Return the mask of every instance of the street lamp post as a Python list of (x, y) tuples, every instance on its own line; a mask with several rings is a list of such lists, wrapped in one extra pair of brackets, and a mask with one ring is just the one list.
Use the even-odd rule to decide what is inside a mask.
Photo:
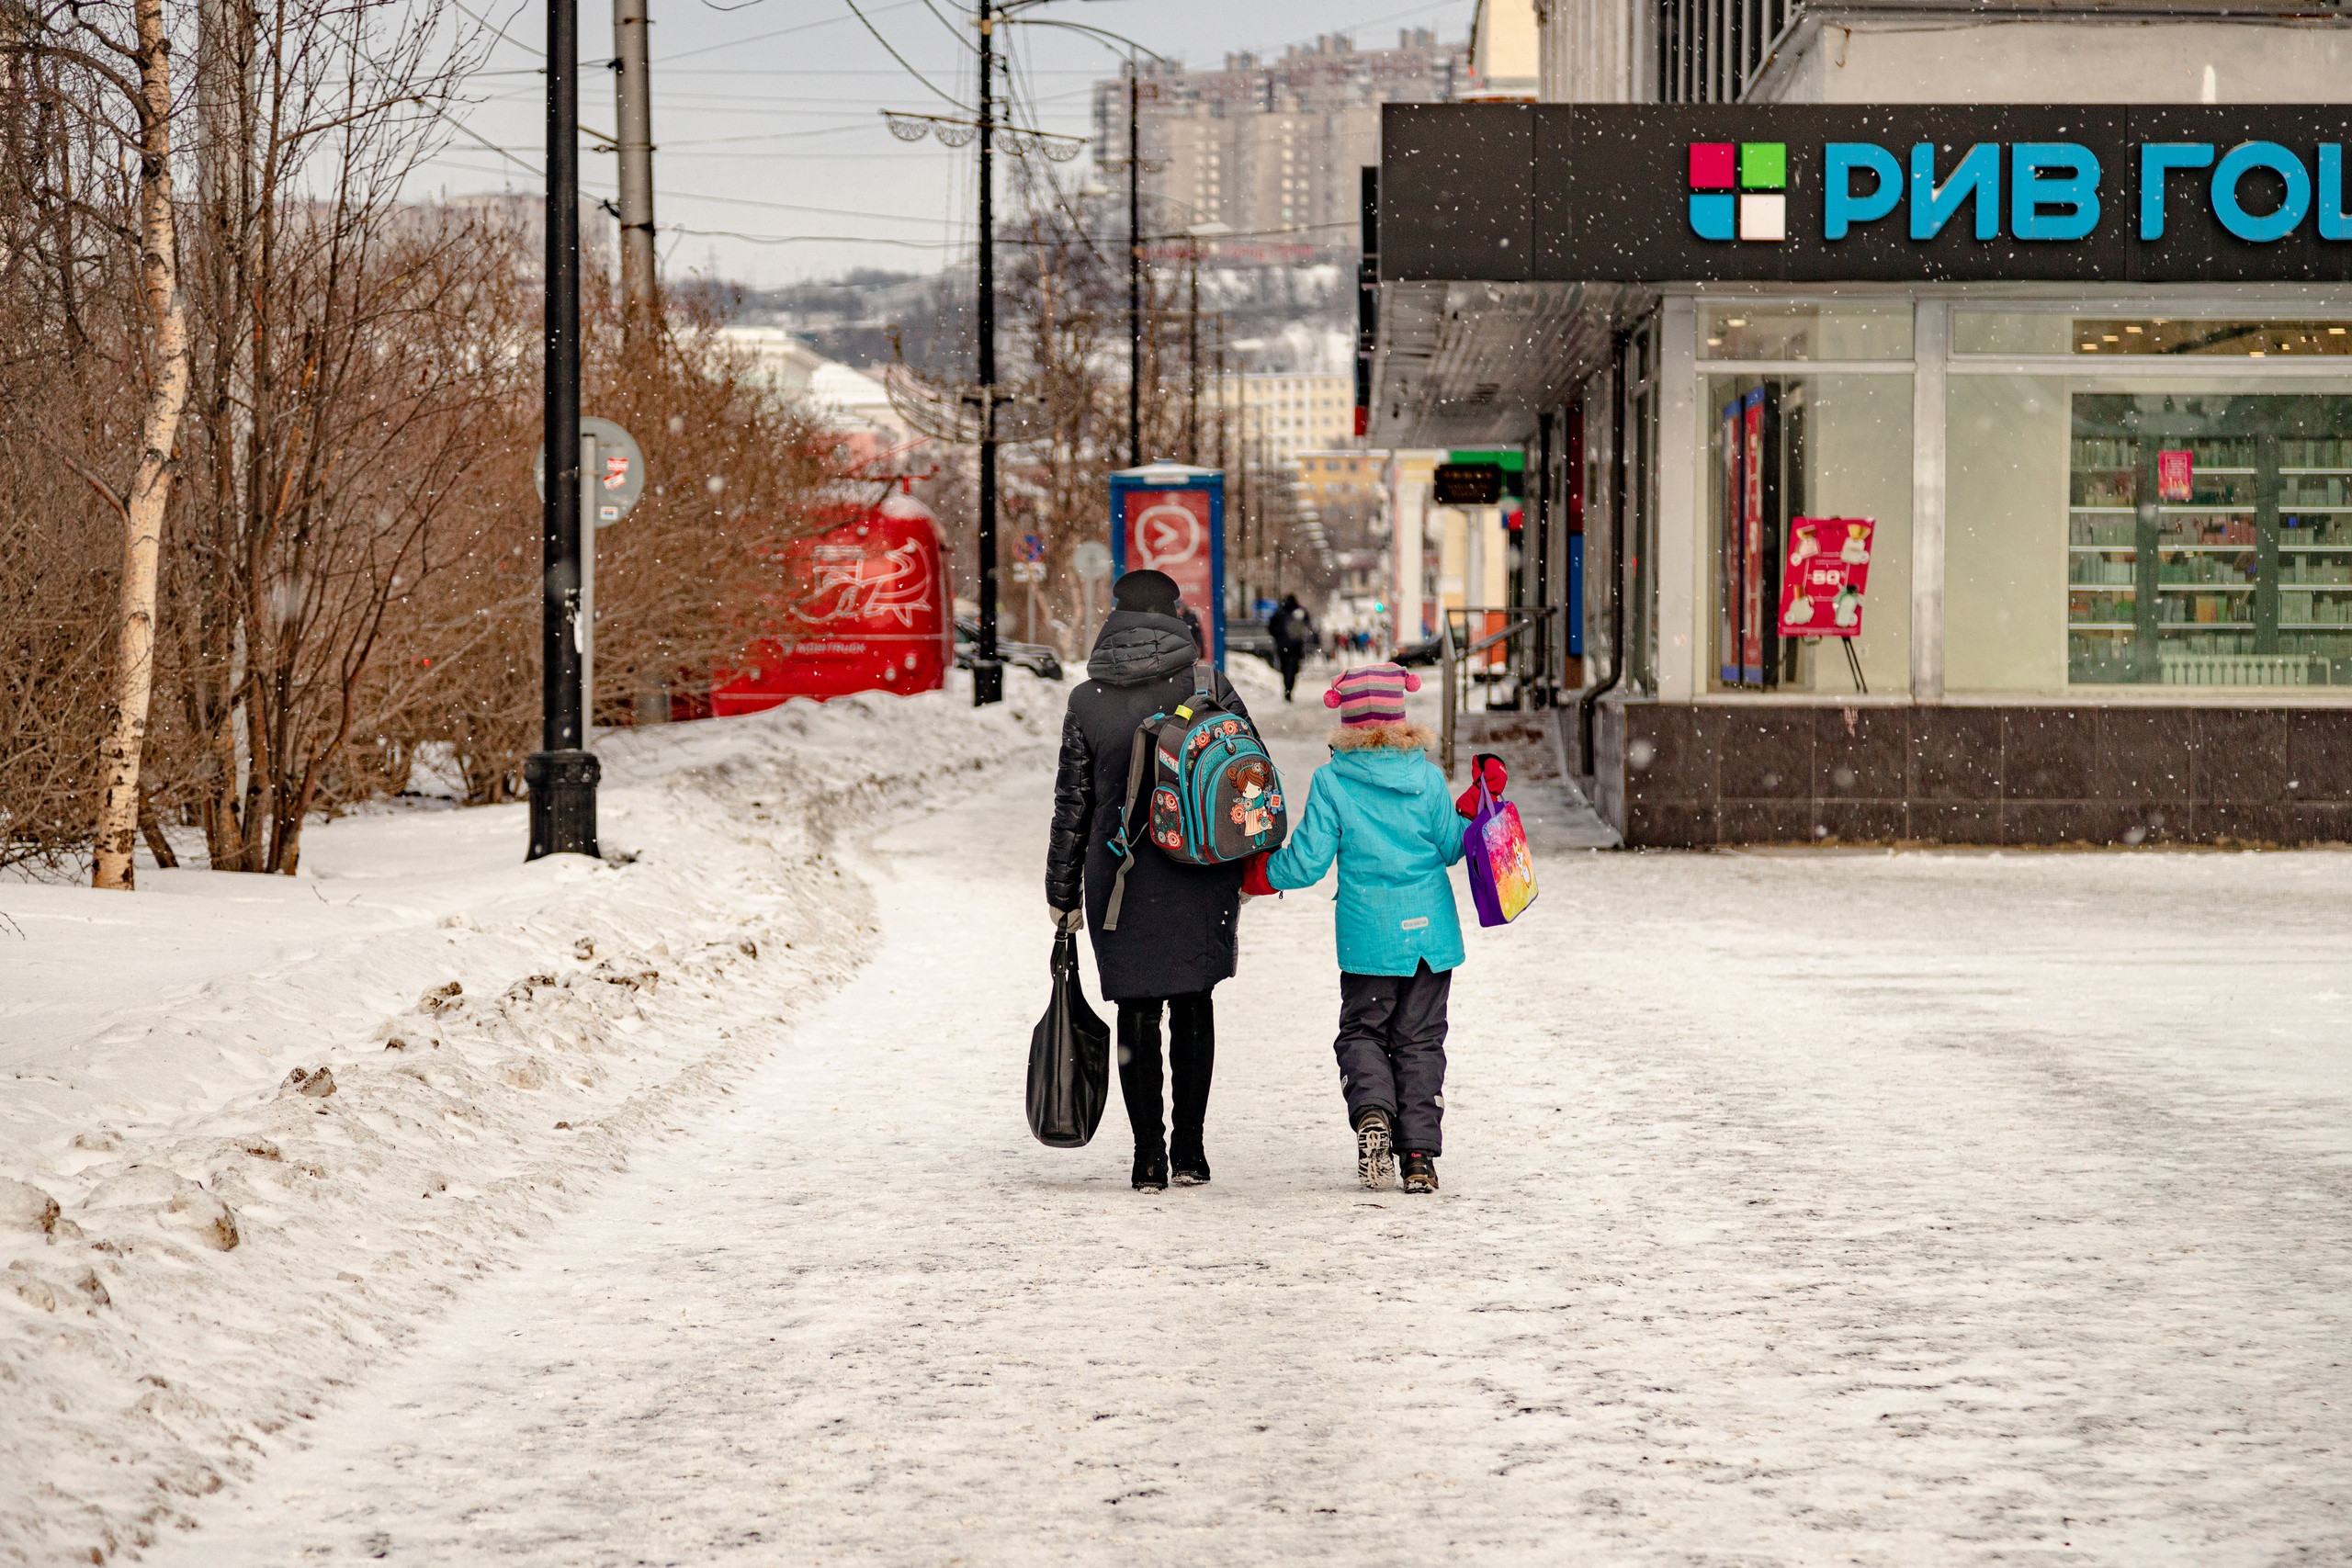
[(597, 855), (596, 790), (600, 770), (596, 755), (584, 749), (578, 619), (581, 608), (582, 487), (580, 425), (580, 360), (576, 0), (548, 0), (548, 48), (545, 335), (543, 436), (548, 466), (543, 503), (542, 662), (543, 746), (525, 764), (529, 805), (529, 859), (566, 852)]
[(993, 89), (995, 18), (991, 16), (991, 0), (978, 0), (978, 195), (977, 364), (979, 402), (978, 574), (978, 631), (973, 664), (975, 706), (1001, 701), (1003, 675), (998, 649), (996, 379), (995, 309), (993, 262)]

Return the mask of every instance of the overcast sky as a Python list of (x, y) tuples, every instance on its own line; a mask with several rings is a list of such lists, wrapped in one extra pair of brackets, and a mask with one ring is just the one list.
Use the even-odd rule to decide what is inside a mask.
[[(666, 274), (707, 273), (763, 284), (834, 276), (854, 265), (933, 270), (969, 238), (974, 214), (974, 151), (895, 141), (877, 109), (956, 114), (941, 95), (969, 103), (975, 79), (971, 0), (857, 0), (873, 31), (841, 0), (753, 0), (729, 7), (700, 0), (651, 0), (656, 209)], [(1193, 65), (1217, 65), (1231, 50), (1272, 54), (1331, 31), (1351, 34), (1359, 48), (1394, 47), (1398, 28), (1430, 26), (1449, 40), (1466, 35), (1474, 0), (1058, 0), (1025, 13), (1105, 28)], [(544, 4), (461, 0), (503, 34), (475, 85), (464, 128), (422, 176), (439, 194), (542, 189)], [(1088, 133), (1089, 84), (1117, 68), (1105, 46), (1065, 30), (1030, 27), (1012, 29), (1017, 89), (1039, 129)], [(607, 134), (616, 127), (610, 71), (582, 71), (582, 120)], [(591, 0), (582, 6), (581, 58), (601, 63), (613, 53), (609, 11)], [(582, 187), (607, 197), (615, 191), (615, 159), (584, 141)]]

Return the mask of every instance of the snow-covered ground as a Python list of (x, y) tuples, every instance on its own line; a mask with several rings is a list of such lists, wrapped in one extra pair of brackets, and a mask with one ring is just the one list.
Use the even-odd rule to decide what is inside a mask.
[(953, 795), (1009, 758), (1033, 764), (1058, 734), (1061, 690), (1018, 675), (1005, 706), (976, 714), (967, 686), (918, 699), (878, 696), (604, 739), (603, 863), (565, 856), (526, 865), (524, 809), (385, 809), (323, 825), (307, 835), (301, 876), (269, 878), (141, 869), (140, 895), (0, 883), (0, 1562), (102, 1559), (151, 1540), (309, 1423), (345, 1388), (647, 1141), (700, 1116), (873, 950), (872, 895), (838, 856), (888, 812)]
[[(2331, 854), (1584, 854), (1546, 859), (1541, 900), (1517, 926), (1473, 935), (1455, 996), (1444, 1192), (1428, 1200), (1356, 1189), (1329, 1053), (1335, 998), (1328, 903), (1307, 893), (1247, 908), (1241, 976), (1221, 989), (1208, 1188), (1131, 1193), (1121, 1111), (1085, 1151), (1042, 1149), (1022, 1126), (1021, 1066), (1046, 987), (1041, 868), (1050, 759), (1036, 745), (923, 814), (865, 819), (821, 868), (765, 862), (772, 897), (820, 880), (872, 886), (871, 962), (826, 996), (765, 957), (709, 979), (708, 1012), (655, 1019), (639, 1035), (763, 1015), (723, 1087), (671, 1093), (631, 1158), (580, 1165), (509, 1237), (438, 1236), (431, 1201), (393, 1194), (417, 1286), (384, 1343), (346, 1344), (348, 1388), (314, 1388), (292, 1422), (240, 1428), (218, 1495), (169, 1497), (154, 1562), (878, 1563), (1542, 1562), (1741, 1568), (1824, 1563), (2209, 1565), (2352, 1562), (2352, 859)], [(1286, 773), (1311, 768), (1328, 714), (1250, 682)], [(238, 1254), (187, 1256), (209, 1269), (279, 1243), (257, 1222)], [(141, 1430), (179, 1429), (166, 1390), (150, 1390)], [(274, 1306), (297, 1321), (326, 1310), (289, 1292)], [(61, 1338), (74, 1307), (33, 1320)]]

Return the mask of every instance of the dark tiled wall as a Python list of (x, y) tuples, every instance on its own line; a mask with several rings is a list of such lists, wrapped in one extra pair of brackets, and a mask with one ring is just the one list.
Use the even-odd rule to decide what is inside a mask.
[(1613, 805), (1621, 779), (1623, 806), (1610, 813), (1631, 845), (1668, 847), (1743, 843), (1926, 842), (1987, 844), (2295, 843), (2352, 840), (2352, 709), (2046, 706), (1741, 707), (1628, 703), (1610, 716), (1595, 795)]

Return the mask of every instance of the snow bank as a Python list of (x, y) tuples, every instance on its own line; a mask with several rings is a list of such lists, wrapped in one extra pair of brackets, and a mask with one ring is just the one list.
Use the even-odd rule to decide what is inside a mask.
[(872, 925), (869, 894), (836, 854), (897, 804), (956, 790), (1000, 760), (1035, 758), (1057, 735), (1063, 690), (1013, 671), (1004, 706), (972, 710), (967, 679), (924, 697), (867, 696), (606, 738), (601, 863), (568, 856), (523, 864), (524, 808), (387, 808), (314, 828), (295, 879), (143, 871), (137, 897), (44, 886), (0, 885), (6, 1098), (0, 1110), (0, 1562), (107, 1561), (185, 1521), (184, 1505), (245, 1474), (268, 1437), (300, 1421), (606, 1173), (781, 1043), (786, 1023), (862, 962)]

